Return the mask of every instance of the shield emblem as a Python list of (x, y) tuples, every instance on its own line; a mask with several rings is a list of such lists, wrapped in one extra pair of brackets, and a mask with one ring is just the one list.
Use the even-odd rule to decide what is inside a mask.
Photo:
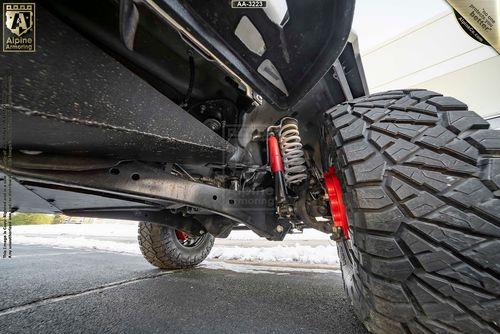
[(24, 9), (10, 9), (5, 12), (6, 19), (5, 22), (6, 26), (11, 32), (19, 37), (28, 32), (33, 26), (33, 11)]

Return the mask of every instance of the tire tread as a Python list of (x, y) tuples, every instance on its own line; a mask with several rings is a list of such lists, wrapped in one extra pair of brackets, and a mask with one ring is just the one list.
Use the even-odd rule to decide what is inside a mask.
[(335, 165), (346, 193), (345, 201), (349, 214), (351, 240), (338, 241), (338, 246), (346, 290), (358, 315), (370, 331), (377, 333), (498, 333), (500, 329), (500, 137), (500, 131), (490, 130), (487, 122), (457, 99), (426, 90), (404, 90), (376, 94), (344, 103), (329, 110), (325, 127), (330, 145), (329, 164)]

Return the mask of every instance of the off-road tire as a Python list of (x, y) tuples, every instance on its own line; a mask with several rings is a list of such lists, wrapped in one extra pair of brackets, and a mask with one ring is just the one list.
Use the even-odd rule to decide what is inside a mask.
[(213, 247), (214, 237), (208, 233), (202, 236), (198, 243), (194, 246), (189, 248), (182, 246), (176, 235), (174, 228), (162, 225), (145, 222), (140, 222), (138, 232), (138, 240), (141, 252), (146, 260), (153, 265), (162, 269), (182, 269), (191, 268), (201, 263), (208, 255)]
[(372, 333), (499, 333), (500, 324), (500, 131), (491, 130), (488, 123), (460, 101), (427, 90), (402, 90), (377, 94), (353, 100), (335, 107), (325, 113), (324, 137), (328, 154), (324, 154), (324, 167), (333, 164), (341, 181), (348, 216), (350, 239), (337, 242), (346, 291), (358, 316)]

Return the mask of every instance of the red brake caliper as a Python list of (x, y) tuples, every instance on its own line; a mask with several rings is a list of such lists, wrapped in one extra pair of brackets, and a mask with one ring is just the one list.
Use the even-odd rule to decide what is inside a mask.
[(342, 188), (339, 180), (335, 173), (334, 167), (330, 167), (328, 171), (324, 175), (324, 181), (326, 186), (329, 199), (331, 212), (333, 220), (334, 230), (341, 230), (345, 239), (349, 239), (348, 228), (348, 224), (347, 215), (342, 195)]
[(182, 241), (186, 241), (184, 240), (188, 239), (188, 235), (185, 233), (179, 230), (176, 230), (175, 232), (178, 239), (178, 240)]

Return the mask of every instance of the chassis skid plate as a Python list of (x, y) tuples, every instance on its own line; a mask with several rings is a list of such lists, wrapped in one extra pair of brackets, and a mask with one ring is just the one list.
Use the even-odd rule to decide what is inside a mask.
[[(86, 171), (63, 171), (24, 169), (16, 167), (14, 158), (14, 165), (10, 168), (13, 179), (12, 207), (25, 212), (33, 208), (25, 208), (24, 205), (34, 205), (38, 209), (34, 211), (40, 212), (43, 205), (43, 212), (60, 212), (74, 216), (91, 216), (137, 220), (147, 220), (163, 224), (169, 215), (169, 208), (178, 208), (180, 204), (205, 210), (227, 217), (236, 222), (245, 224), (260, 236), (275, 240), (282, 240), (291, 226), (286, 222), (278, 222), (275, 212), (274, 195), (272, 189), (257, 191), (236, 191), (200, 183), (177, 177), (162, 169), (138, 162), (123, 163), (111, 168)], [(283, 228), (277, 228), (279, 224)]]
[(37, 6), (37, 52), (20, 55), (16, 53), (0, 53), (0, 85), (2, 89), (0, 113), (11, 113), (11, 138), (4, 138), (4, 133), (0, 130), (0, 143), (3, 147), (7, 140), (15, 150), (25, 150), (49, 152), (53, 154), (103, 157), (119, 160), (134, 160), (185, 163), (222, 163), (233, 155), (235, 148), (141, 78), (48, 12), (43, 6)]

